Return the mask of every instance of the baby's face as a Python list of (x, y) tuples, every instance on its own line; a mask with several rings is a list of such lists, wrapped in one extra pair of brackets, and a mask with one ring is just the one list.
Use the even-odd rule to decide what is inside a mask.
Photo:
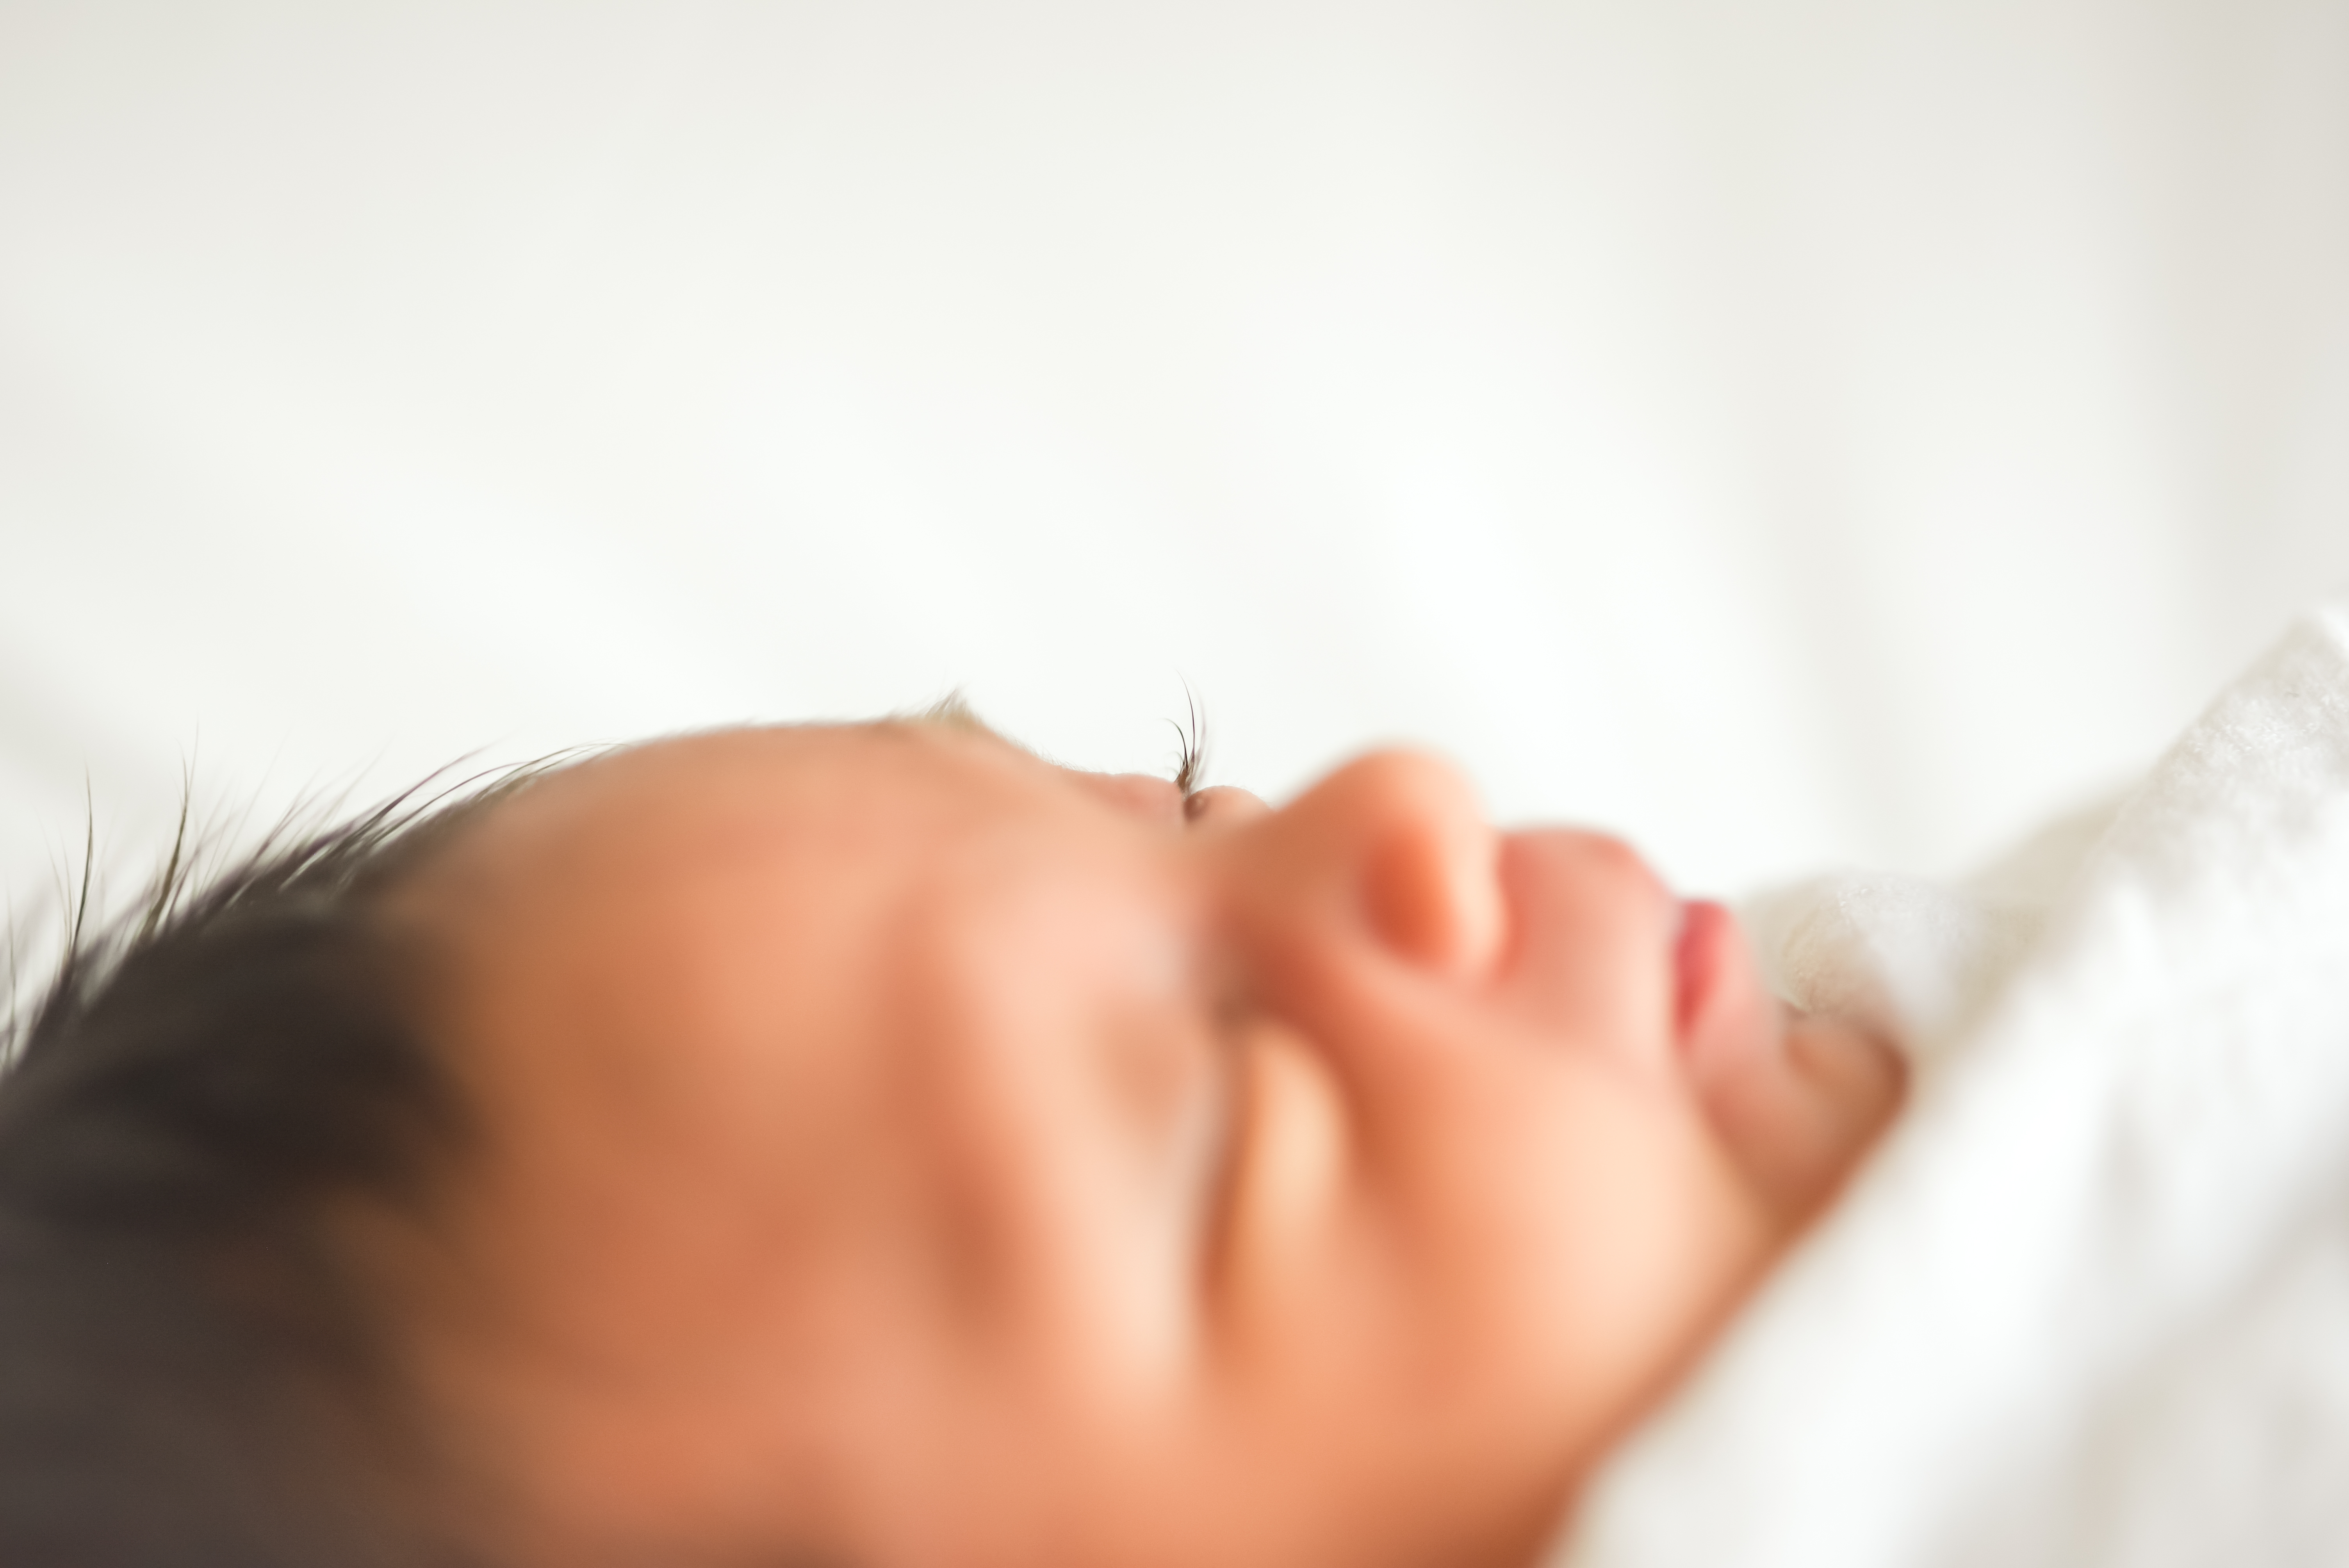
[(1724, 913), (1680, 903), (1619, 842), (1573, 831), (1495, 834), (1455, 774), (1419, 755), (1364, 757), (1275, 812), (1246, 796), (1061, 770), (982, 733), (885, 726), (733, 731), (641, 748), (549, 779), (491, 811), (428, 865), (399, 904), (442, 955), (435, 1019), (483, 1128), (445, 1253), (418, 1282), (425, 1370), (507, 1503), (493, 1523), (518, 1556), (546, 1563), (666, 1560), (694, 1548), (748, 1562), (782, 1542), (863, 1568), (1523, 1564), (1596, 1454), (1668, 1384), (1853, 1163), (1898, 1099), (1899, 1070), (1872, 1041), (1779, 1011)]

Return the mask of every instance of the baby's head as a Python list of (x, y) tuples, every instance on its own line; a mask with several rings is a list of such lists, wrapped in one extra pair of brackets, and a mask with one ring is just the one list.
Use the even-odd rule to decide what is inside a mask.
[(416, 1202), (337, 1198), (316, 1211), (369, 1285), (432, 1450), (435, 1491), (494, 1559), (533, 1563), (824, 1562), (883, 1568), (980, 1565), (1526, 1563), (1594, 1460), (1658, 1396), (1837, 1188), (1898, 1102), (1899, 1070), (1879, 1045), (1836, 1024), (1785, 1016), (1718, 907), (1682, 904), (1619, 842), (1564, 830), (1495, 835), (1454, 773), (1412, 753), (1364, 757), (1274, 811), (1244, 793), (1062, 770), (969, 725), (888, 724), (719, 732), (638, 748), (553, 774), (466, 817), (369, 900), (368, 926), (398, 958), (395, 993), (462, 1115)]

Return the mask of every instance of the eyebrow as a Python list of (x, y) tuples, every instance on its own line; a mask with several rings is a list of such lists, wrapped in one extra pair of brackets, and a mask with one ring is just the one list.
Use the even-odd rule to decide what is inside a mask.
[(976, 736), (993, 741), (1028, 757), (1038, 757), (1032, 749), (988, 724), (969, 703), (959, 686), (922, 709), (890, 716), (889, 721), (915, 725)]

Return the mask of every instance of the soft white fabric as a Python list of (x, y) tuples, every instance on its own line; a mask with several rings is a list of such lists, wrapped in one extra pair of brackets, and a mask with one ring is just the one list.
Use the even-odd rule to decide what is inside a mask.
[(99, 854), (127, 895), (164, 851), (192, 760), (200, 817), (266, 822), (308, 791), (388, 792), (442, 765), (748, 719), (874, 715), (964, 688), (989, 719), (1053, 757), (1114, 770), (1163, 769), (1187, 684), (1213, 721), (1216, 779), (1281, 798), (1371, 742), (1404, 739), (1460, 758), (1497, 821), (1586, 821), (1625, 835), (1677, 886), (1709, 892), (1842, 862), (1942, 871), (2020, 831), (2054, 801), (2130, 777), (2312, 593), (2349, 573), (2349, 12), (2340, 0), (1250, 0), (1156, 5), (1037, 0), (0, 0), (0, 904), (38, 916), (95, 804)]
[(1910, 1109), (1846, 1202), (1765, 1292), (1684, 1393), (1623, 1450), (1590, 1491), (1552, 1561), (1574, 1568), (1995, 1564), (2335, 1563), (2349, 1561), (2349, 604), (2312, 616), (2220, 697), (2127, 797), (2057, 826), (1985, 877), (1954, 889), (1895, 878), (1835, 877), (1757, 902), (1751, 923), (1793, 999), (1871, 1016), (1911, 1049), (1918, 1068)]

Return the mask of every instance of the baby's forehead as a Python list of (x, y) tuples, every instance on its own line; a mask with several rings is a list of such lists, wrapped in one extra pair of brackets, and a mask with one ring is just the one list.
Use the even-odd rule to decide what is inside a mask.
[[(438, 1024), (481, 1070), (509, 1068), (538, 1095), (575, 1078), (580, 1053), (672, 1069), (681, 1045), (722, 1056), (766, 1054), (776, 1038), (854, 1042), (873, 1031), (915, 911), (953, 903), (941, 891), (980, 884), (956, 872), (958, 841), (985, 841), (988, 833), (957, 835), (956, 821), (1023, 821), (1020, 781), (1051, 770), (983, 731), (903, 722), (742, 729), (685, 737), (611, 754), (541, 780), (490, 810), (393, 898), (393, 910), (433, 956)], [(812, 1071), (856, 1053), (794, 1052)], [(501, 1099), (509, 1110), (526, 1102), (520, 1089)]]
[(549, 855), (563, 858), (636, 832), (690, 832), (696, 823), (762, 817), (780, 829), (815, 814), (850, 815), (906, 806), (927, 795), (943, 800), (991, 793), (989, 783), (1055, 769), (960, 709), (862, 723), (742, 727), (672, 737), (622, 748), (540, 776), (471, 814), (430, 859), (482, 869)]
[[(580, 976), (613, 985), (625, 972), (673, 990), (733, 958), (743, 972), (792, 968), (819, 952), (851, 968), (874, 961), (873, 947), (988, 903), (1010, 890), (1085, 866), (1097, 877), (1144, 852), (1132, 839), (1133, 810), (1110, 779), (1062, 771), (978, 727), (887, 720), (867, 725), (740, 729), (689, 736), (611, 754), (539, 780), (470, 822), (394, 892), (390, 910), (441, 956), (445, 972), (501, 990), (525, 975)], [(1182, 802), (1162, 780), (1149, 810), (1179, 830)]]
[[(936, 1055), (936, 1019), (921, 1010), (948, 975), (1034, 930), (1036, 911), (1066, 913), (1058, 891), (1113, 878), (1127, 858), (1092, 851), (1114, 841), (1117, 819), (1055, 769), (981, 729), (900, 722), (735, 731), (682, 738), (600, 758), (504, 802), (398, 900), (437, 960), (431, 1025), (504, 1147), (566, 1150), (582, 1142), (697, 1161), (713, 1148), (766, 1148), (775, 1130), (748, 1108), (792, 1107), (792, 1146), (816, 1151), (895, 1092), (904, 1061)], [(672, 1150), (665, 1129), (690, 1105), (702, 1105)], [(1058, 939), (1048, 945), (1056, 964), (1086, 944)], [(719, 1137), (750, 1117), (755, 1136)]]

